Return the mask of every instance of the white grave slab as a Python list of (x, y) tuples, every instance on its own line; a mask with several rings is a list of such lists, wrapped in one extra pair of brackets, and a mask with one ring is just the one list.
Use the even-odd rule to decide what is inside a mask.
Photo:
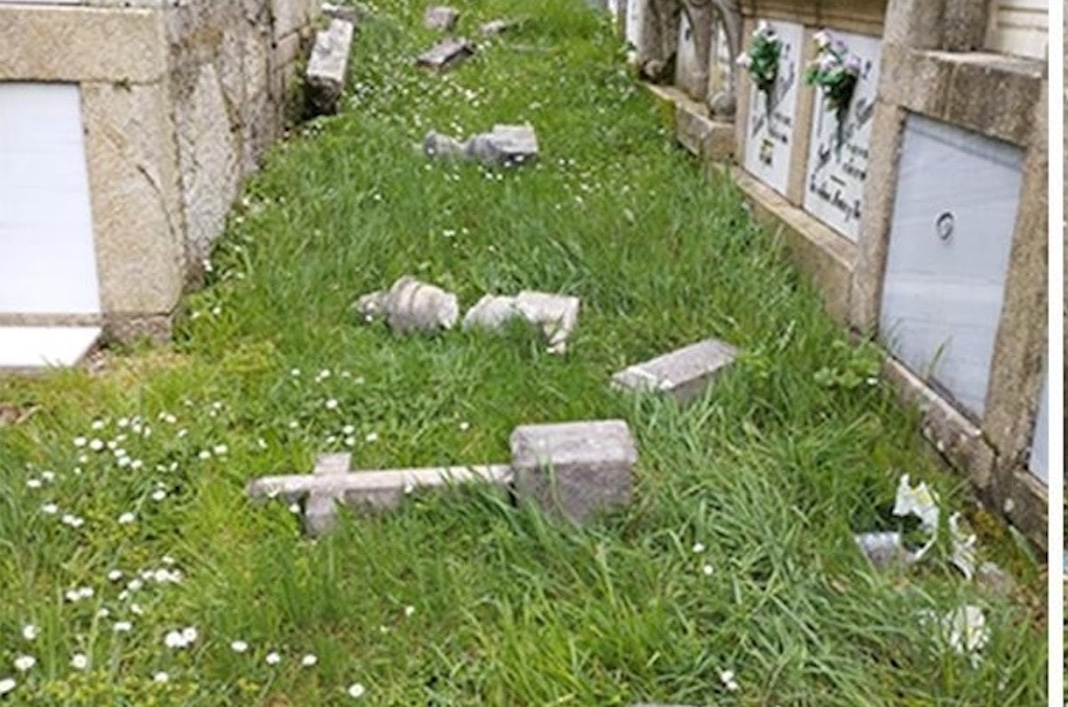
[[(755, 177), (782, 194), (786, 194), (790, 173), (790, 159), (794, 138), (800, 84), (803, 80), (802, 53), (803, 29), (800, 24), (778, 21), (769, 21), (782, 43), (776, 85), (772, 93), (770, 117), (764, 94), (751, 84), (745, 142), (744, 168)], [(743, 51), (749, 51), (752, 36), (746, 35)]]
[(982, 417), (1021, 187), (1023, 154), (1017, 147), (913, 114), (906, 123), (884, 284), (880, 329), (890, 349), (907, 367), (955, 399), (964, 410)]
[(1048, 486), (1049, 476), (1049, 410), (1050, 400), (1048, 371), (1047, 371), (1041, 395), (1033, 436), (1029, 464), (1029, 468), (1033, 475)]
[(834, 31), (833, 36), (846, 44), (849, 53), (860, 58), (862, 69), (848, 113), (842, 125), (841, 145), (838, 140), (838, 120), (834, 111), (828, 109), (822, 90), (816, 90), (803, 205), (806, 210), (853, 242), (858, 240), (864, 182), (868, 173), (870, 140), (879, 72), (880, 40), (867, 36)]
[(29, 314), (93, 314), (101, 312), (100, 307), (79, 90), (77, 84), (0, 83), (0, 313)]
[(27, 369), (44, 368), (50, 366), (72, 366), (79, 362), (97, 341), (101, 334), (100, 327), (40, 327), (0, 327), (0, 372), (4, 369)]

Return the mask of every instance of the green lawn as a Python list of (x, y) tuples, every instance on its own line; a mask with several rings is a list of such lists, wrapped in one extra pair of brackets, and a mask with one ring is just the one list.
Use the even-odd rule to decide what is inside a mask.
[[(422, 3), (382, 0), (360, 33), (344, 115), (309, 124), (273, 151), (261, 175), (252, 180), (213, 256), (207, 288), (188, 297), (174, 345), (111, 352), (103, 373), (57, 372), (37, 379), (0, 379), (0, 399), (26, 413), (25, 421), (0, 427), (0, 675), (17, 683), (0, 703), (35, 705), (620, 705), (644, 701), (712, 705), (1044, 704), (1047, 638), (1036, 602), (985, 595), (948, 564), (944, 544), (920, 566), (879, 576), (855, 548), (853, 532), (902, 527), (890, 512), (901, 473), (938, 488), (945, 511), (975, 509), (961, 478), (941, 472), (885, 382), (872, 380), (873, 353), (850, 345), (767, 233), (752, 224), (733, 185), (705, 177), (662, 127), (656, 105), (624, 67), (622, 46), (605, 20), (577, 0), (473, 0), (463, 3), (462, 32), (475, 37), (478, 23), (514, 12), (531, 17), (521, 29), (484, 45), (477, 57), (445, 77), (420, 73), (410, 61), (434, 39), (421, 25)], [(280, 501), (259, 508), (245, 501), (244, 486), (254, 476), (309, 471), (318, 452), (351, 450), (359, 468), (507, 461), (509, 433), (517, 424), (617, 417), (628, 420), (640, 447), (633, 505), (581, 529), (550, 522), (476, 489), (446, 497), (417, 496), (392, 516), (347, 519), (339, 533), (314, 542), (301, 537), (299, 519)], [(349, 310), (353, 299), (409, 273), (455, 291), (467, 308), (486, 292), (559, 291), (582, 297), (581, 317), (567, 357), (552, 356), (532, 334), (393, 336), (382, 324), (364, 325)], [(612, 371), (709, 335), (731, 341), (746, 353), (709, 395), (685, 411), (657, 399), (630, 400), (607, 390)], [(543, 154), (538, 165), (504, 173), (426, 160), (415, 147), (428, 129), (464, 135), (523, 120), (536, 125)], [(991, 636), (974, 665), (920, 618), (924, 609), (942, 615), (966, 603), (982, 607)], [(994, 525), (980, 550), (1017, 572), (1026, 595), (1042, 597), (1037, 567)], [(25, 655), (37, 661), (23, 672), (15, 664)]]

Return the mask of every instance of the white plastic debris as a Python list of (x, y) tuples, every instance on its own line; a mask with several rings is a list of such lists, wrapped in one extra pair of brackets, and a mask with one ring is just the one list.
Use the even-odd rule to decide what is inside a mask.
[(921, 625), (933, 624), (938, 632), (939, 637), (946, 642), (956, 653), (966, 656), (973, 668), (977, 668), (982, 659), (980, 653), (989, 642), (991, 633), (986, 626), (985, 617), (981, 608), (973, 605), (965, 605), (940, 617), (928, 609), (919, 613)]
[(894, 507), (892, 511), (893, 515), (900, 517), (911, 515), (918, 517), (921, 522), (921, 527), (929, 536), (928, 541), (918, 549), (909, 551), (909, 563), (915, 563), (922, 559), (936, 543), (940, 513), (935, 496), (924, 481), (914, 487), (910, 485), (909, 475), (905, 474), (901, 477)]
[(400, 333), (407, 333), (415, 331), (434, 331), (453, 328), (459, 317), (459, 305), (456, 295), (408, 276), (397, 280), (388, 291), (370, 293), (359, 298), (354, 305), (355, 310), (369, 320), (384, 318), (392, 330)]

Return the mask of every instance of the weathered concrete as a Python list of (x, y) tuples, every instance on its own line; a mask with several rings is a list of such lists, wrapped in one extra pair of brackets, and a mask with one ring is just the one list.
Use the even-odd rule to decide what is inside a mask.
[(629, 503), (633, 484), (633, 468), (637, 459), (637, 450), (627, 424), (620, 420), (522, 426), (514, 431), (510, 440), (517, 495), (521, 502), (534, 503), (551, 514), (578, 522), (587, 521), (597, 514)]
[(459, 20), (460, 16), (459, 10), (450, 6), (432, 6), (426, 9), (424, 20), (424, 26), (428, 29), (440, 31), (448, 31), (453, 29)]
[(417, 66), (438, 71), (444, 71), (454, 68), (468, 58), (474, 55), (476, 51), (475, 45), (463, 38), (448, 39), (436, 45), (422, 54), (417, 59)]
[(707, 339), (645, 362), (631, 366), (613, 375), (611, 384), (618, 389), (641, 391), (655, 391), (668, 394), (681, 404), (688, 403), (700, 396), (711, 386), (718, 375), (733, 362), (737, 354), (736, 348), (716, 339)]
[(350, 55), (355, 26), (346, 20), (332, 19), (327, 29), (318, 33), (309, 61), (306, 75), (307, 79), (307, 94), (310, 112), (314, 115), (333, 114), (338, 112), (340, 105), (340, 99), (346, 83)]

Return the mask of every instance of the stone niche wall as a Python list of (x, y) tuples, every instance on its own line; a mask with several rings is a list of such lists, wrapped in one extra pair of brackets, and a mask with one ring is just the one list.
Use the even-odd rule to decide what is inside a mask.
[[(320, 9), (317, 0), (184, 0), (99, 0), (59, 5), (0, 2), (0, 82), (73, 84), (78, 87), (85, 144), (83, 159), (88, 168), (92, 226), (100, 294), (100, 317), (76, 317), (62, 311), (29, 318), (39, 324), (100, 323), (116, 338), (166, 338), (182, 291), (199, 274), (202, 261), (224, 226), (225, 217), (244, 177), (256, 169), (265, 149), (281, 134), (295, 78), (295, 66), (312, 32)], [(26, 316), (0, 315), (0, 325), (8, 318), (25, 324)]]
[[(829, 314), (859, 335), (875, 334), (887, 352), (886, 373), (903, 397), (922, 411), (921, 432), (950, 464), (967, 474), (982, 499), (1043, 547), (1047, 546), (1048, 472), (1043, 446), (1048, 422), (1047, 383), (1047, 72), (1043, 61), (984, 51), (990, 4), (970, 0), (740, 0), (743, 51), (759, 21), (771, 23), (784, 43), (778, 81), (768, 100), (740, 70), (736, 75), (732, 149), (708, 150), (707, 136), (717, 134), (717, 126), (686, 84), (686, 71), (676, 72), (674, 87), (649, 86), (658, 99), (674, 103), (673, 121), (678, 141), (716, 169), (726, 169), (745, 192), (757, 218), (774, 226), (798, 266), (818, 286)], [(803, 73), (816, 54), (814, 34), (828, 28), (861, 61), (862, 73), (847, 114), (839, 121), (817, 88), (804, 85)], [(672, 0), (618, 0), (614, 11), (624, 34), (649, 52), (650, 23), (660, 22), (646, 8), (672, 6)], [(684, 28), (677, 44), (683, 67), (691, 65)]]

